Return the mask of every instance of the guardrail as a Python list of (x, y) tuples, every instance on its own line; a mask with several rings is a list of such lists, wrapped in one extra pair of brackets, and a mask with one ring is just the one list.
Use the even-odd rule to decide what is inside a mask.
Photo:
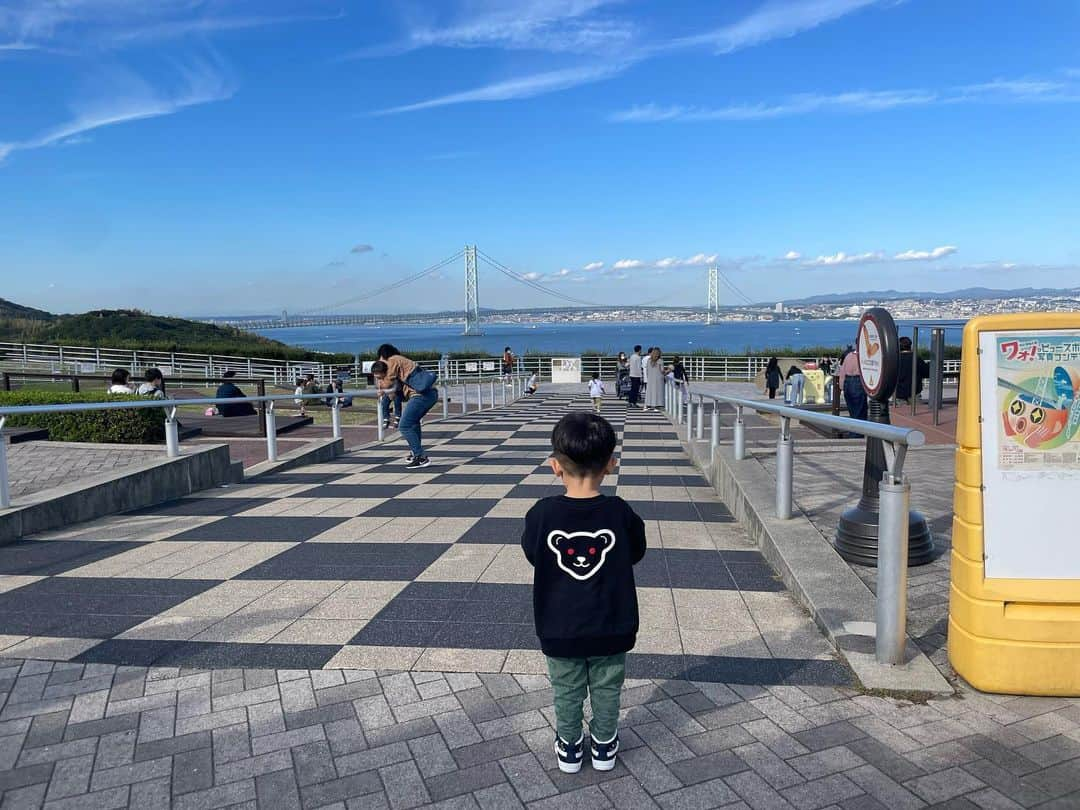
[[(167, 457), (174, 458), (180, 455), (178, 408), (189, 406), (203, 406), (238, 403), (239, 399), (210, 397), (186, 399), (151, 399), (108, 402), (23, 406), (0, 406), (0, 431), (9, 417), (46, 413), (68, 413), (155, 408), (165, 410), (165, 444)], [(281, 394), (244, 397), (242, 401), (265, 404), (265, 433), (268, 461), (278, 461), (276, 419), (273, 406), (277, 402), (304, 400), (330, 401), (332, 434), (335, 439), (342, 438), (341, 403), (344, 398), (376, 398), (377, 441), (385, 439), (387, 398), (372, 389), (312, 394)], [(485, 382), (489, 389), (488, 408), (505, 405), (525, 394), (526, 378), (517, 375), (510, 377), (487, 378), (475, 383), (477, 394), (477, 410), (483, 410)], [(0, 436), (0, 508), (9, 508), (11, 503), (6, 441)], [(449, 406), (451, 383), (440, 380), (438, 384), (443, 402), (443, 418), (449, 417)], [(468, 411), (469, 391), (465, 386), (461, 401), (463, 413)], [(502, 395), (497, 403), (496, 392), (500, 390)]]
[(714, 463), (718, 452), (720, 427), (720, 404), (734, 407), (733, 445), (735, 461), (746, 460), (744, 410), (781, 417), (777, 445), (775, 511), (777, 519), (790, 520), (793, 513), (792, 503), (794, 442), (791, 431), (791, 420), (824, 428), (881, 440), (884, 447), (887, 468), (879, 485), (878, 561), (877, 572), (875, 656), (881, 664), (903, 664), (906, 641), (906, 617), (910, 492), (910, 484), (903, 472), (907, 450), (925, 444), (925, 435), (918, 430), (804, 410), (798, 407), (736, 397), (684, 391), (680, 382), (669, 380), (665, 388), (665, 411), (676, 426), (685, 425), (687, 442), (705, 439), (705, 410), (710, 402), (710, 456)]

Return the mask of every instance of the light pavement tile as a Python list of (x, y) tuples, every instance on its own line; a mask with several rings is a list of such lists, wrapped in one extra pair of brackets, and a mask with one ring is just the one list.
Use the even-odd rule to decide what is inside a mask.
[(494, 544), (462, 544), (458, 543), (448, 547), (446, 552), (437, 559), (422, 573), (415, 579), (418, 581), (475, 582), (493, 562), (502, 546)]
[(223, 618), (244, 607), (282, 584), (281, 580), (229, 580), (215, 586), (159, 614), (162, 617), (187, 617), (215, 619)]
[(255, 618), (295, 619), (301, 617), (341, 587), (344, 582), (337, 580), (289, 580), (232, 614), (236, 618), (248, 617)]
[(394, 519), (383, 517), (354, 517), (310, 538), (307, 542), (331, 542), (335, 543), (364, 541), (368, 536), (376, 532)]
[(533, 580), (533, 569), (525, 557), (520, 545), (516, 543), (497, 546), (499, 550), (495, 558), (481, 575), (479, 581), (485, 583), (506, 583), (531, 584)]
[(653, 501), (665, 503), (685, 503), (688, 499), (687, 487), (683, 486), (653, 486), (651, 489), (651, 497)]
[(690, 500), (693, 502), (699, 502), (722, 503), (722, 500), (712, 488), (704, 486), (687, 486), (686, 490)]
[(151, 618), (120, 634), (117, 638), (148, 640), (174, 640), (187, 641), (198, 635), (217, 622), (219, 618), (213, 618), (177, 615), (160, 615)]
[(27, 639), (27, 636), (19, 635), (0, 635), (0, 650), (5, 650)]
[(684, 629), (702, 631), (733, 631), (758, 633), (758, 629), (739, 591), (733, 590), (717, 590), (683, 589), (671, 589), (679, 626)]
[(258, 505), (237, 513), (238, 516), (249, 517), (272, 517), (287, 514), (296, 514), (295, 510), (320, 499), (300, 497), (292, 497), (290, 498), (277, 499), (267, 503)]
[(186, 569), (176, 575), (176, 578), (193, 579), (226, 579), (234, 577), (298, 544), (290, 542), (253, 542), (231, 550), (213, 559)]
[(292, 620), (288, 618), (277, 618), (273, 616), (251, 615), (241, 616), (233, 615), (220, 620), (192, 638), (193, 641), (237, 643), (265, 643), (288, 626)]
[(647, 548), (662, 548), (663, 544), (659, 521), (653, 520), (644, 520)]
[(720, 550), (757, 550), (757, 546), (750, 540), (745, 531), (738, 523), (711, 523), (705, 524), (716, 548)]
[(162, 540), (192, 529), (208, 525), (222, 519), (221, 516), (122, 516), (86, 523), (25, 538), (29, 540), (48, 540), (52, 541), (69, 540), (98, 541), (135, 540), (146, 542)]
[(0, 651), (0, 656), (47, 660), (68, 661), (100, 643), (103, 639), (70, 638), (41, 636), (29, 636), (22, 641)]
[(505, 497), (513, 487), (513, 485), (507, 484), (483, 484), (475, 488), (470, 497), (481, 498), (493, 498), (500, 499)]
[(558, 486), (558, 480), (551, 471), (546, 471), (542, 473), (535, 473), (525, 476), (520, 483), (524, 485), (545, 485)]
[[(344, 505), (341, 498), (311, 498), (293, 508), (281, 512), (278, 516), (307, 517), (323, 516), (330, 509), (340, 510)], [(350, 515), (360, 515), (385, 502), (387, 498), (353, 498), (346, 502), (352, 507)]]
[(295, 621), (279, 633), (270, 639), (271, 643), (306, 644), (345, 644), (358, 634), (368, 622), (362, 619), (314, 619), (302, 618)]
[(426, 648), (413, 666), (414, 670), (438, 672), (501, 672), (506, 661), (507, 650), (489, 650), (446, 648)]
[(756, 630), (752, 631), (739, 630), (719, 631), (699, 631), (680, 628), (679, 632), (684, 652), (688, 655), (713, 656), (730, 656), (760, 658), (772, 658), (771, 653)]
[(331, 599), (367, 599), (378, 601), (388, 602), (410, 583), (406, 581), (384, 580), (371, 581), (351, 580), (344, 583), (326, 598)]
[(167, 557), (191, 546), (193, 543), (178, 542), (174, 543), (151, 543), (65, 572), (64, 576), (83, 577), (112, 577), (131, 576), (130, 572), (159, 559)]
[(435, 519), (429, 524), (409, 538), (408, 542), (433, 543), (439, 542), (452, 543), (460, 539), (479, 519), (475, 517), (443, 517)]
[(348, 499), (334, 498), (337, 503), (319, 513), (319, 517), (342, 517), (353, 518), (365, 513), (387, 499)]
[(639, 500), (653, 500), (652, 488), (648, 486), (630, 485), (619, 485), (615, 494), (631, 502)]
[(485, 517), (493, 517), (514, 518), (525, 517), (529, 510), (536, 504), (538, 499), (516, 498), (502, 498), (496, 505), (485, 514)]
[[(451, 485), (442, 483), (438, 484), (430, 483), (424, 483), (416, 486), (397, 495), (395, 499), (425, 499), (436, 498), (446, 489)], [(468, 493), (463, 496), (454, 496), (457, 497), (468, 497)]]
[(548, 675), (547, 659), (540, 650), (510, 650), (502, 671), (506, 673), (534, 675)]
[(425, 648), (411, 647), (346, 645), (324, 665), (324, 669), (367, 669), (410, 670), (423, 652)]
[(653, 625), (642, 625), (638, 633), (634, 649), (634, 653), (647, 654), (680, 655), (684, 653), (682, 639), (676, 627), (660, 627)]
[(743, 591), (742, 597), (753, 619), (759, 627), (774, 631), (794, 631), (813, 627), (813, 620), (795, 601), (787, 592), (765, 592)]
[[(478, 498), (483, 496), (476, 494), (480, 488), (480, 485), (474, 484), (447, 484), (442, 486), (436, 494), (423, 497), (430, 497), (434, 500), (459, 499)], [(438, 486), (436, 485), (424, 485), (427, 486)]]

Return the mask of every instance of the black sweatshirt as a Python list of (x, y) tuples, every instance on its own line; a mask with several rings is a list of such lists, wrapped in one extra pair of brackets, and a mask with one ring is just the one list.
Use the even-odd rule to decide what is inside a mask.
[(560, 495), (540, 500), (527, 514), (521, 544), (529, 563), (535, 567), (533, 596), (535, 626), (544, 654), (555, 657), (574, 658), (612, 655), (630, 650), (635, 645), (639, 622), (633, 566), (643, 558), (646, 548), (644, 523), (622, 498), (601, 495), (583, 500)]

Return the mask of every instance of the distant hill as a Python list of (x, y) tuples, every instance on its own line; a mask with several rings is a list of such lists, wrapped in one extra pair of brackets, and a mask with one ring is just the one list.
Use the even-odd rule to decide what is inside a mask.
[(100, 310), (74, 315), (55, 315), (4, 301), (0, 314), (0, 341), (89, 346), (261, 357), (298, 360), (329, 359), (326, 354), (307, 351), (236, 328), (156, 315), (136, 310)]
[(944, 292), (883, 290), (826, 294), (785, 301), (785, 304), (846, 304), (859, 303), (871, 300), (881, 301), (911, 299), (945, 301), (961, 299), (972, 299), (977, 300), (1069, 294), (1080, 293), (1078, 289), (1027, 288), (1005, 290), (980, 287), (974, 287)]
[(6, 319), (10, 318), (32, 320), (52, 320), (55, 316), (51, 313), (30, 307), (20, 305), (2, 298), (0, 298), (0, 318)]

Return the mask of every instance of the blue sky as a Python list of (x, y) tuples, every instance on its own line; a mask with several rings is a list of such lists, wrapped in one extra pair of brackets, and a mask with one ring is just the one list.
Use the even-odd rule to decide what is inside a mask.
[[(4, 0), (0, 22), (0, 296), (57, 311), (128, 305), (177, 314), (301, 311), (334, 306), (346, 311), (436, 310), (459, 306), (463, 298), (462, 260), (404, 288), (370, 298), (361, 297), (457, 253), (466, 242), (564, 297), (597, 303), (704, 303), (707, 265), (716, 262), (736, 290), (753, 300), (775, 300), (844, 289), (1080, 286), (1080, 53), (1080, 6), (1073, 0), (415, 0), (352, 2), (337, 0)], [(505, 278), (486, 264), (480, 268), (482, 305), (546, 305), (560, 300)], [(725, 285), (723, 302), (742, 299)]]

